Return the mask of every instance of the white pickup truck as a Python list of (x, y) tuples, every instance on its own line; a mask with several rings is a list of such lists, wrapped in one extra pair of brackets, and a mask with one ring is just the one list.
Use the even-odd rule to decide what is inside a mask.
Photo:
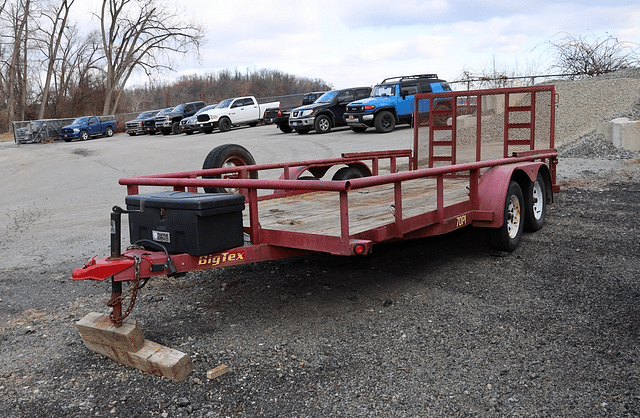
[(232, 126), (243, 125), (255, 126), (263, 119), (266, 109), (281, 106), (279, 101), (261, 104), (259, 104), (254, 96), (246, 96), (223, 100), (214, 108), (199, 114), (197, 120), (201, 131), (205, 133), (211, 133), (216, 127), (222, 132), (226, 132), (230, 130)]

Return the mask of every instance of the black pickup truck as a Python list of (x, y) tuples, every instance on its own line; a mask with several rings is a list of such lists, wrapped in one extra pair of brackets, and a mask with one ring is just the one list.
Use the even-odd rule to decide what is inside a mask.
[[(292, 110), (298, 106), (270, 108), (265, 111), (263, 122), (266, 124), (276, 124), (279, 129), (284, 133), (288, 133), (292, 132), (292, 128), (289, 125), (289, 118)], [(300, 106), (303, 106), (309, 104), (314, 103), (316, 99), (320, 97), (325, 92), (311, 92), (304, 94), (302, 102)]]
[(200, 109), (206, 106), (205, 101), (203, 101), (184, 103), (177, 106), (168, 113), (159, 113), (156, 115), (155, 124), (156, 130), (160, 131), (163, 135), (176, 134), (180, 133), (179, 124), (182, 119), (193, 115)]

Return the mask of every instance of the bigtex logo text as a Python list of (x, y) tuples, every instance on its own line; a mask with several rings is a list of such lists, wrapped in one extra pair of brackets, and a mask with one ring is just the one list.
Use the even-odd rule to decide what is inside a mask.
[(226, 252), (201, 256), (199, 258), (198, 265), (208, 265), (215, 266), (223, 264), (230, 262), (234, 262), (244, 260), (244, 251), (237, 252)]

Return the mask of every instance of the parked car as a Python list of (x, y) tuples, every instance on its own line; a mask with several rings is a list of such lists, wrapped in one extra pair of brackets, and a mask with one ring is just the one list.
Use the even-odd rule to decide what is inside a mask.
[[(347, 110), (344, 115), (345, 121), (354, 132), (363, 132), (369, 127), (375, 127), (376, 131), (382, 133), (391, 132), (397, 124), (411, 124), (413, 120), (414, 108), (414, 94), (425, 93), (451, 91), (448, 83), (444, 80), (439, 79), (436, 74), (424, 74), (389, 78), (374, 86), (371, 97), (347, 104)], [(451, 99), (438, 99), (434, 107), (439, 110), (446, 109), (451, 109)], [(423, 118), (428, 118), (429, 105), (426, 101), (420, 110), (424, 114)], [(435, 124), (443, 124), (447, 121), (442, 116), (435, 119)]]
[(86, 116), (75, 119), (71, 124), (61, 128), (61, 137), (64, 141), (69, 142), (74, 139), (86, 140), (92, 137), (105, 136), (112, 137), (117, 128), (117, 124), (116, 120), (101, 121), (95, 116)]
[(196, 114), (182, 119), (179, 126), (179, 131), (188, 135), (190, 135), (196, 132), (201, 130), (201, 126), (198, 122), (197, 117), (202, 112), (215, 108), (218, 104), (212, 104), (204, 107), (199, 110)]
[(133, 136), (140, 134), (148, 133), (145, 127), (145, 122), (152, 119), (155, 127), (155, 117), (159, 110), (151, 110), (140, 113), (134, 120), (132, 120), (125, 122), (125, 131), (128, 135)]
[(368, 97), (371, 91), (371, 87), (359, 87), (337, 90), (333, 90), (325, 93), (312, 104), (293, 109), (289, 121), (289, 126), (299, 134), (305, 134), (314, 129), (319, 133), (328, 133), (333, 128), (337, 126), (346, 126), (343, 115), (345, 113), (347, 104), (355, 100)]
[(198, 121), (201, 125), (201, 130), (205, 133), (211, 133), (216, 127), (222, 132), (226, 132), (230, 130), (232, 126), (244, 125), (255, 126), (262, 120), (266, 109), (274, 107), (279, 107), (280, 103), (279, 101), (262, 104), (259, 104), (257, 100), (254, 96), (243, 96), (224, 100), (215, 107), (198, 115)]
[(146, 133), (150, 135), (154, 135), (159, 131), (156, 127), (156, 118), (160, 116), (165, 115), (172, 111), (174, 107), (169, 107), (159, 111), (156, 115), (144, 120), (143, 126)]
[(176, 134), (179, 133), (179, 123), (183, 118), (194, 115), (198, 110), (206, 106), (205, 101), (197, 101), (195, 102), (190, 102), (181, 104), (175, 107), (169, 112), (160, 115), (156, 115), (156, 122), (155, 120), (156, 130), (160, 131), (164, 136), (172, 133)]
[(299, 106), (297, 106), (270, 108), (265, 111), (264, 122), (266, 124), (275, 124), (283, 133), (288, 133), (292, 132), (292, 128), (289, 125), (289, 119), (291, 112), (294, 108), (314, 103), (324, 92), (310, 92), (304, 94), (302, 102)]

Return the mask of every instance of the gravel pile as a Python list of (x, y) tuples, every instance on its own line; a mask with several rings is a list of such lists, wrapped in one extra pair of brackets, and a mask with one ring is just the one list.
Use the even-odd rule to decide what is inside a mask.
[[(0, 417), (17, 417), (451, 417), (636, 417), (640, 416), (640, 301), (639, 214), (640, 170), (634, 154), (617, 151), (591, 132), (582, 132), (560, 146), (561, 159), (593, 162), (611, 159), (622, 164), (614, 173), (591, 172), (588, 184), (584, 182), (584, 171), (568, 171), (555, 203), (549, 207), (545, 228), (533, 234), (525, 234), (519, 248), (507, 256), (491, 253), (481, 229), (464, 229), (446, 236), (376, 247), (374, 256), (358, 258), (315, 255), (189, 274), (181, 278), (153, 280), (142, 290), (134, 315), (150, 340), (188, 353), (196, 368), (185, 381), (177, 383), (128, 368), (85, 349), (73, 324), (90, 311), (108, 312), (109, 283), (74, 283), (69, 280), (70, 265), (66, 262), (44, 268), (7, 270), (1, 272), (0, 285), (12, 293), (0, 295)], [(206, 371), (222, 364), (229, 365), (232, 371), (214, 380), (206, 379)], [(584, 81), (564, 84), (562, 89), (600, 89)], [(637, 114), (633, 103), (606, 116)], [(628, 76), (590, 81), (632, 84)], [(593, 121), (565, 122), (562, 126), (593, 125)], [(577, 119), (586, 113), (574, 110)], [(571, 93), (578, 98), (585, 90)]]

